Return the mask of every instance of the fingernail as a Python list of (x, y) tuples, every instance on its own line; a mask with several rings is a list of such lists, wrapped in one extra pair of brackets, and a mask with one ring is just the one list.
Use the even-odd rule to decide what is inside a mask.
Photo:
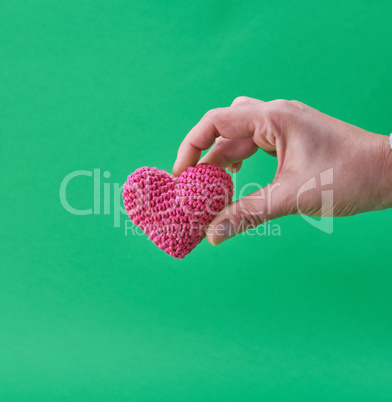
[(210, 241), (212, 245), (217, 245), (234, 236), (235, 235), (235, 231), (234, 224), (229, 220), (224, 220), (213, 228), (213, 231), (210, 237)]

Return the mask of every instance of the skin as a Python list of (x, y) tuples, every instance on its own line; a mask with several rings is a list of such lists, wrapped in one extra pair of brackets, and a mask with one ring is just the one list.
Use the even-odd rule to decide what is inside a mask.
[[(229, 107), (210, 110), (188, 134), (180, 145), (172, 174), (177, 176), (188, 167), (200, 163), (214, 163), (233, 172), (239, 172), (243, 161), (260, 149), (277, 158), (278, 164), (274, 179), (269, 185), (229, 205), (214, 218), (207, 230), (207, 239), (213, 245), (219, 244), (236, 234), (282, 216), (301, 213), (310, 216), (331, 216), (340, 217), (392, 207), (392, 154), (388, 136), (372, 133), (327, 115), (298, 101), (278, 100), (267, 102), (246, 97), (237, 97)], [(327, 182), (326, 189), (332, 190), (322, 199), (320, 183)], [(317, 187), (302, 191), (309, 180), (317, 183)], [(208, 149), (208, 153), (200, 160), (201, 152)]]

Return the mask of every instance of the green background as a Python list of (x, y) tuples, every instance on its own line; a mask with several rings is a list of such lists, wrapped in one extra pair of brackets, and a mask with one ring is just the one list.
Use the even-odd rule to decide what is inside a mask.
[[(392, 401), (392, 323), (391, 210), (336, 219), (332, 236), (316, 230), (299, 216), (278, 219), (282, 236), (240, 236), (216, 248), (203, 241), (184, 261), (169, 257), (142, 236), (124, 236), (125, 215), (121, 215), (121, 227), (114, 227), (114, 207), (120, 200), (112, 196), (111, 213), (76, 216), (65, 211), (59, 200), (60, 183), (70, 171), (101, 169), (101, 180), (112, 189), (138, 167), (147, 165), (170, 171), (181, 140), (208, 109), (229, 105), (236, 96), (245, 95), (265, 100), (280, 98), (297, 99), (331, 115), (374, 132), (388, 134), (391, 129), (392, 2), (388, 1), (204, 1), (196, 2), (150, 1), (0, 0), (1, 257), (0, 262), (0, 401), (340, 401)], [(268, 183), (273, 177), (277, 161), (260, 152), (247, 162), (237, 177), (237, 189), (249, 182)], [(80, 176), (68, 185), (68, 201), (77, 208), (93, 208), (93, 178)], [(111, 174), (107, 180), (102, 175), (104, 170)]]

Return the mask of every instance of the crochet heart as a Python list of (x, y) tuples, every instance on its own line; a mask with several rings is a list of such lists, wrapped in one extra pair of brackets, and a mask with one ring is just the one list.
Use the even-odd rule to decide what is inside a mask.
[(205, 236), (205, 230), (216, 214), (231, 202), (233, 194), (233, 183), (229, 174), (221, 167), (211, 164), (199, 164), (186, 170), (180, 176), (174, 177), (162, 170), (152, 167), (141, 167), (131, 174), (124, 185), (123, 194), (123, 200), (125, 208), (132, 222), (142, 229), (157, 246), (175, 258), (183, 258), (195, 248)]

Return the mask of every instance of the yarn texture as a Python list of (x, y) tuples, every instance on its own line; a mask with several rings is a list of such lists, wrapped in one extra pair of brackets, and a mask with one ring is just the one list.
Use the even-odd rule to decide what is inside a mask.
[(123, 200), (125, 208), (132, 222), (146, 233), (153, 243), (170, 255), (176, 258), (183, 258), (193, 250), (204, 238), (206, 228), (218, 212), (231, 202), (233, 195), (233, 183), (229, 174), (222, 168), (216, 165), (203, 163), (187, 169), (178, 177), (174, 177), (166, 172), (153, 167), (141, 167), (129, 176), (123, 188)]

